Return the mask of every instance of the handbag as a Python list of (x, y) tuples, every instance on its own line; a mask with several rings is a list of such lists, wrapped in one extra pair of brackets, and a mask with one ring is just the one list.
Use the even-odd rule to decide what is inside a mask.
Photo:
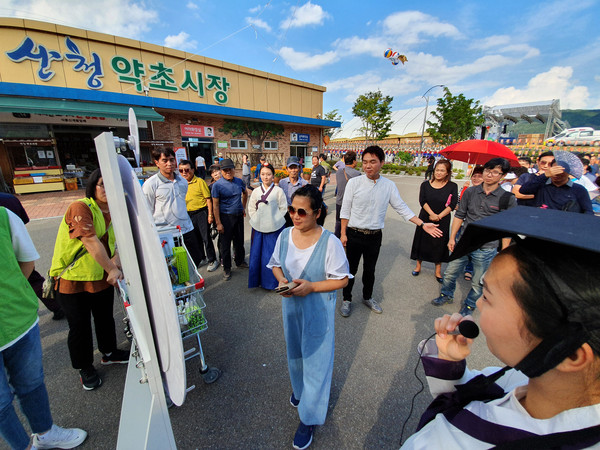
[(86, 253), (87, 249), (83, 246), (76, 255), (73, 261), (60, 273), (58, 277), (54, 277), (49, 274), (50, 268), (47, 272), (46, 277), (43, 283), (42, 288), (42, 298), (47, 299), (55, 299), (55, 293), (57, 280), (61, 278), (67, 270), (69, 270), (76, 262), (80, 258)]

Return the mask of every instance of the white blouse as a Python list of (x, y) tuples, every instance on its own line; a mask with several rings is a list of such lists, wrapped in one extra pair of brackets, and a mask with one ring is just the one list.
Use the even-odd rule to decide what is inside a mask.
[[(342, 279), (346, 277), (353, 278), (353, 275), (349, 271), (349, 267), (344, 248), (340, 240), (335, 235), (331, 234), (328, 241), (325, 265), (327, 275), (327, 279)], [(312, 254), (316, 246), (316, 243), (305, 249), (299, 249), (294, 245), (292, 232), (290, 231), (289, 245), (285, 263), (285, 265), (293, 279), (298, 279), (302, 273)], [(281, 267), (282, 263), (279, 259), (281, 234), (276, 243), (273, 254), (267, 266), (268, 268)]]
[[(247, 208), (250, 219), (249, 222), (253, 229), (262, 233), (270, 233), (279, 230), (285, 223), (285, 215), (287, 211), (287, 201), (286, 196), (283, 190), (275, 185), (267, 198), (268, 204), (262, 203), (257, 204), (263, 194), (264, 185), (262, 184), (253, 190), (249, 200)], [(266, 188), (265, 193), (269, 190)]]

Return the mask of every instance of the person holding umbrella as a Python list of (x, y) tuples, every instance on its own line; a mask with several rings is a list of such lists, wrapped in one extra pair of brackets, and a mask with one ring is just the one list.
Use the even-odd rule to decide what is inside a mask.
[[(484, 166), (483, 181), (481, 185), (470, 187), (464, 194), (452, 223), (448, 247), (452, 253), (456, 244), (456, 236), (462, 225), (466, 226), (483, 218), (515, 206), (516, 202), (513, 194), (506, 191), (499, 184), (510, 168), (509, 162), (503, 158), (495, 158), (488, 161)], [(474, 269), (474, 275), (471, 281), (471, 288), (460, 311), (462, 315), (472, 314), (476, 308), (476, 301), (481, 295), (482, 290), (480, 282), (483, 275), (497, 252), (498, 242), (493, 242), (485, 244), (481, 247), (450, 262), (446, 268), (439, 296), (431, 301), (432, 305), (439, 306), (453, 302), (457, 277), (463, 274), (470, 255)], [(502, 248), (508, 246), (509, 241), (502, 242)]]

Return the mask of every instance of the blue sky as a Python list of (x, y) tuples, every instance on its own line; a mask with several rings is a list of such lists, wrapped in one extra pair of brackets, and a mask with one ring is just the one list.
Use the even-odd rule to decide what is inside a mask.
[[(324, 112), (338, 108), (346, 123), (352, 118), (351, 107), (358, 95), (377, 89), (394, 97), (393, 109), (424, 107), (423, 93), (439, 83), (489, 106), (560, 98), (562, 109), (600, 108), (600, 30), (597, 24), (600, 14), (600, 0), (522, 1), (485, 2), (472, 0), (412, 2), (387, 0), (358, 1), (318, 0), (290, 2), (273, 0), (261, 3), (237, 0), (97, 0), (0, 0), (0, 17), (22, 17), (63, 24), (138, 39), (325, 86)], [(407, 56), (407, 64), (394, 66), (382, 56), (387, 47)], [(431, 90), (431, 103), (442, 92), (438, 88)]]

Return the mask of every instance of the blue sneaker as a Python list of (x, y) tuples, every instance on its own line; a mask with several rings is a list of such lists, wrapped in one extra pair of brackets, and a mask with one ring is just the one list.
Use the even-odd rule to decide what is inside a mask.
[(453, 298), (445, 295), (444, 294), (440, 294), (440, 296), (436, 298), (431, 301), (431, 304), (435, 306), (441, 306), (445, 304), (449, 304), (453, 303)]
[(297, 408), (299, 404), (300, 400), (295, 398), (293, 391), (292, 393), (289, 401), (291, 405), (295, 408)]
[(469, 305), (465, 304), (461, 309), (459, 313), (463, 316), (471, 315), (475, 312), (476, 308)]
[(303, 424), (305, 423), (300, 422), (294, 438), (293, 444), (293, 448), (301, 450), (309, 447), (312, 442), (313, 435), (314, 431), (314, 426), (310, 426)]

